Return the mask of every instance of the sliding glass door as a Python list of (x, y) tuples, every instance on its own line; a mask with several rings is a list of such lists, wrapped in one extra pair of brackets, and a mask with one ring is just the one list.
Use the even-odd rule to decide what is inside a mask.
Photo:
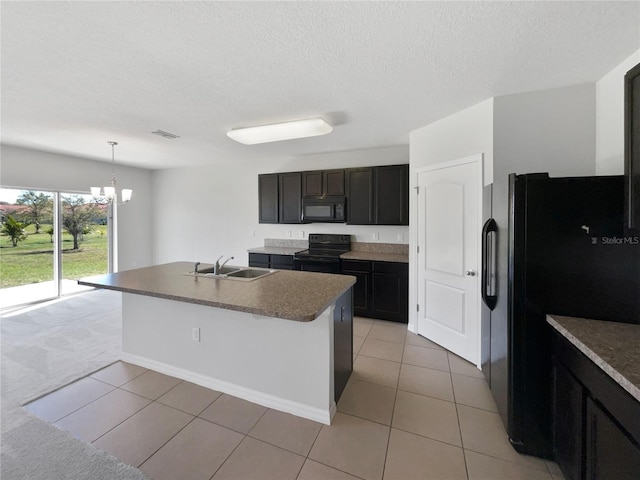
[(2, 224), (0, 236), (0, 308), (57, 297), (59, 293), (56, 278), (57, 261), (56, 248), (57, 240), (54, 228), (55, 209), (57, 202), (56, 192), (46, 191), (6, 189), (0, 188), (0, 220)]
[(89, 288), (77, 285), (77, 280), (83, 277), (108, 273), (108, 205), (95, 203), (92, 196), (88, 194), (61, 193), (61, 225), (62, 229), (61, 248), (61, 294), (63, 295)]
[(110, 270), (108, 265), (110, 229), (107, 205), (95, 203), (91, 194), (0, 188), (0, 309), (53, 298), (83, 290), (77, 283), (77, 279), (87, 276), (106, 273)]

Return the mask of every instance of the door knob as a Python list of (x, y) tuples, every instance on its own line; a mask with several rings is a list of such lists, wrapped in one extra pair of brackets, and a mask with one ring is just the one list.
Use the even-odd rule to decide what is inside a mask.
[(473, 270), (467, 270), (466, 273), (467, 276), (475, 276), (476, 274), (477, 273)]

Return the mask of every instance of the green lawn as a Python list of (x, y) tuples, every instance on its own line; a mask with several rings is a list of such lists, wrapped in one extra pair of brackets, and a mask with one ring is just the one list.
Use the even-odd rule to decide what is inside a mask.
[[(35, 229), (33, 225), (27, 227), (28, 236), (26, 240), (19, 242), (17, 247), (12, 247), (10, 239), (5, 235), (0, 235), (0, 288), (4, 288), (53, 280), (53, 245), (47, 233), (34, 234)], [(107, 227), (103, 225), (95, 225), (91, 233), (85, 236), (77, 251), (72, 250), (73, 246), (72, 236), (63, 232), (63, 250), (62, 261), (63, 279), (77, 279), (85, 276), (98, 274), (107, 272)], [(43, 225), (41, 229), (44, 233), (51, 225)]]

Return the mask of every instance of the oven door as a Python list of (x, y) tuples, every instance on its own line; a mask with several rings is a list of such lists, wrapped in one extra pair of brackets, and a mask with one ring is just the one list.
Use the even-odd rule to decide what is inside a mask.
[(329, 257), (294, 257), (294, 270), (327, 273), (340, 273), (340, 261), (338, 257), (331, 258)]

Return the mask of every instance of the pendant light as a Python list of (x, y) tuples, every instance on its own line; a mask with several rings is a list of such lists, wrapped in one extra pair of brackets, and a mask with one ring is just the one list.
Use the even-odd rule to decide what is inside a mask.
[[(108, 141), (107, 143), (111, 145), (112, 153), (112, 174), (110, 186), (100, 187), (91, 187), (91, 195), (97, 200), (102, 198), (106, 199), (107, 203), (117, 203), (116, 181), (115, 176), (115, 156), (114, 147), (119, 144), (114, 141)], [(121, 199), (124, 205), (131, 200), (132, 193), (132, 189), (121, 189)]]

